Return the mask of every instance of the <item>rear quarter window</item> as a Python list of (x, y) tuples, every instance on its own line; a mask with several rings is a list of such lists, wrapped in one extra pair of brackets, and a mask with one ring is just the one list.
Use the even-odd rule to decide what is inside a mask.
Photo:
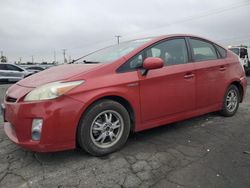
[(223, 48), (215, 44), (215, 46), (218, 51), (221, 58), (226, 58), (227, 55), (227, 51)]

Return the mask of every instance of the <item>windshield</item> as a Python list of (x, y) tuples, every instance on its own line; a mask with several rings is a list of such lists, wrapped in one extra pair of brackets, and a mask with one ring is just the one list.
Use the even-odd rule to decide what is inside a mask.
[(232, 48), (228, 49), (230, 50), (235, 53), (235, 54), (239, 56), (239, 48)]
[(153, 38), (149, 38), (145, 39), (141, 39), (125, 42), (112, 46), (102, 49), (85, 56), (78, 60), (78, 63), (82, 62), (85, 63), (110, 63), (116, 60), (129, 53), (140, 46), (151, 40)]

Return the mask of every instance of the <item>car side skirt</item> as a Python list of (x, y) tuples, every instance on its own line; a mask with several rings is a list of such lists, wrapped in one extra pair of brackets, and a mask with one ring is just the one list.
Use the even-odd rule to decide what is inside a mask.
[(140, 125), (142, 126), (135, 126), (135, 132), (139, 132), (140, 131), (157, 127), (180, 121), (206, 114), (212, 112), (218, 111), (222, 109), (222, 103), (218, 103), (218, 104), (211, 105), (211, 106), (198, 109), (191, 111), (185, 112), (167, 116), (168, 117), (163, 117), (159, 119), (148, 121), (150, 122), (145, 122)]

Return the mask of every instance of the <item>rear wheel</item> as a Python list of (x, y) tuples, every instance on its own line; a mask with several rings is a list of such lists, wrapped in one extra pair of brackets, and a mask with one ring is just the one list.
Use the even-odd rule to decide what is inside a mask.
[(228, 89), (225, 95), (224, 100), (223, 107), (221, 111), (221, 114), (224, 116), (229, 117), (234, 115), (237, 111), (239, 106), (240, 96), (238, 88), (234, 85), (231, 85)]
[(121, 148), (125, 143), (128, 137), (130, 130), (130, 120), (129, 115), (127, 111), (120, 103), (110, 100), (101, 100), (90, 107), (81, 119), (78, 129), (77, 136), (78, 143), (80, 146), (82, 148), (92, 155), (99, 156), (105, 155), (113, 152)]

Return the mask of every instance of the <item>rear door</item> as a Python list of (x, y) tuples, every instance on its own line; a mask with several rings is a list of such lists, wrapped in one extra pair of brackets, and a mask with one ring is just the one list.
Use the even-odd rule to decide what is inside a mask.
[[(222, 51), (217, 50), (216, 46), (208, 41), (202, 39), (196, 38), (189, 38), (189, 42), (192, 53), (192, 58), (195, 65), (196, 75), (196, 108), (199, 109), (204, 108), (215, 105), (221, 103), (223, 98), (226, 85), (226, 77), (228, 69), (228, 65), (223, 57)], [(222, 47), (217, 47), (220, 48)]]
[(165, 41), (159, 43), (148, 48), (144, 52), (145, 58), (150, 57), (158, 57), (163, 59), (166, 65), (162, 68), (154, 70), (150, 70), (147, 75), (143, 76), (139, 73), (140, 90), (141, 106), (141, 116), (145, 129), (150, 121), (163, 119), (177, 114), (195, 109), (195, 78), (194, 67), (193, 63), (188, 63), (188, 54), (186, 42), (184, 38), (177, 38), (173, 39), (169, 39)]

